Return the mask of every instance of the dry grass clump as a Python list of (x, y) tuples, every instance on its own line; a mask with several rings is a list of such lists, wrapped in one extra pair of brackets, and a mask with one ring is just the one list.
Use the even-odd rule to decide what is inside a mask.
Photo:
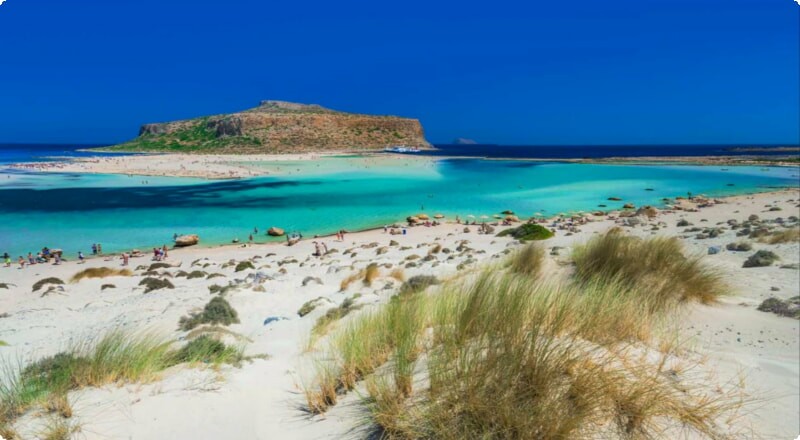
[(800, 241), (800, 228), (789, 228), (783, 230), (771, 232), (769, 235), (762, 236), (757, 239), (760, 242), (770, 244), (777, 244), (797, 242)]
[(366, 272), (365, 270), (361, 270), (348, 276), (343, 279), (340, 283), (340, 292), (346, 291), (351, 284), (359, 279), (363, 279)]
[(401, 268), (395, 268), (390, 272), (389, 276), (394, 279), (402, 283), (403, 282), (405, 281), (405, 274), (403, 269)]
[(379, 267), (377, 263), (370, 263), (366, 268), (364, 272), (363, 284), (366, 286), (371, 286), (373, 281), (380, 276), (380, 271)]
[(604, 235), (593, 238), (585, 245), (576, 247), (573, 253), (573, 260), (575, 264), (575, 277), (583, 283), (597, 280), (618, 282), (630, 288), (638, 288), (642, 294), (641, 300), (646, 301), (654, 312), (671, 308), (678, 304), (688, 301), (697, 301), (703, 303), (712, 303), (726, 291), (720, 274), (702, 263), (700, 256), (686, 256), (678, 239), (661, 237), (644, 239), (626, 235), (619, 229), (613, 229)]
[(81, 430), (81, 426), (74, 421), (60, 417), (50, 417), (40, 433), (36, 437), (42, 440), (70, 440), (76, 437)]
[(129, 269), (120, 269), (105, 267), (99, 267), (95, 268), (88, 268), (81, 271), (72, 276), (69, 282), (75, 283), (85, 278), (102, 278), (114, 276), (132, 276), (133, 272)]
[(545, 251), (543, 247), (535, 243), (531, 243), (524, 246), (513, 254), (510, 260), (510, 270), (513, 272), (528, 275), (534, 278), (538, 277), (541, 272), (545, 257)]
[(179, 327), (181, 330), (188, 331), (202, 324), (210, 324), (215, 325), (219, 324), (227, 326), (235, 323), (239, 323), (238, 313), (223, 296), (215, 296), (205, 305), (203, 311), (199, 313), (193, 313), (189, 316), (181, 317), (179, 321)]

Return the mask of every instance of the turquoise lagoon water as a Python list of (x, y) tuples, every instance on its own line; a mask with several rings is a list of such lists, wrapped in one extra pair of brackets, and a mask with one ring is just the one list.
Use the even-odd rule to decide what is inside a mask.
[[(332, 233), (341, 228), (355, 230), (394, 222), (421, 211), (449, 216), (491, 216), (509, 208), (522, 216), (619, 208), (625, 203), (660, 205), (662, 198), (693, 194), (720, 196), (798, 186), (798, 168), (786, 168), (637, 165), (602, 165), (503, 160), (338, 157), (309, 162), (286, 162), (261, 165), (273, 174), (268, 177), (224, 181), (108, 175), (28, 173), (0, 169), (0, 251), (17, 256), (46, 247), (61, 248), (71, 257), (79, 250), (88, 252), (92, 243), (100, 241), (107, 252), (169, 244), (174, 233), (198, 233), (204, 245), (228, 243), (235, 238), (244, 241), (255, 226), (260, 232), (255, 241), (269, 241), (264, 232), (272, 225), (307, 235)], [(623, 198), (621, 202), (608, 201), (609, 196)]]

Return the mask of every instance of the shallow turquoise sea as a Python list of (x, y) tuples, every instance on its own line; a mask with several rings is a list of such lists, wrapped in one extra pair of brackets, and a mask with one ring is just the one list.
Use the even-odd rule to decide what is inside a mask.
[[(255, 241), (269, 241), (264, 232), (272, 225), (307, 235), (332, 233), (339, 229), (356, 230), (398, 221), (418, 212), (441, 213), (449, 217), (491, 216), (509, 208), (525, 218), (539, 212), (544, 215), (619, 208), (625, 203), (660, 205), (665, 197), (684, 196), (688, 193), (721, 196), (798, 186), (798, 168), (786, 168), (637, 165), (603, 165), (504, 160), (452, 159), (433, 160), (373, 159), (342, 157), (315, 161), (266, 165), (281, 176), (221, 181), (181, 178), (163, 178), (109, 175), (25, 173), (0, 170), (0, 254), (24, 255), (45, 247), (62, 248), (73, 258), (79, 249), (88, 252), (92, 243), (101, 242), (106, 253), (169, 244), (174, 233), (198, 233), (203, 245), (229, 243), (235, 238), (245, 241), (255, 226), (260, 232)], [(622, 198), (619, 202), (608, 201), (609, 196)]]

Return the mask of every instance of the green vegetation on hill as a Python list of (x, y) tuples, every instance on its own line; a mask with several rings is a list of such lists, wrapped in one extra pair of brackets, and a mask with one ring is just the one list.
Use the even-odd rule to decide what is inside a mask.
[(109, 150), (124, 151), (148, 151), (171, 152), (193, 152), (198, 153), (235, 148), (242, 148), (257, 147), (263, 145), (259, 139), (247, 136), (217, 136), (216, 132), (208, 127), (209, 117), (204, 117), (187, 121), (187, 126), (170, 133), (159, 134), (145, 133), (130, 141), (108, 148)]

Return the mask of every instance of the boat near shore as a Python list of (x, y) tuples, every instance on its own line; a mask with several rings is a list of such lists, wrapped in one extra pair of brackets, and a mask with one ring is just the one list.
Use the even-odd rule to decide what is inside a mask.
[(420, 153), (422, 150), (418, 148), (414, 147), (402, 146), (391, 146), (393, 147), (388, 147), (384, 149), (385, 152), (398, 153), (406, 154), (409, 153)]

